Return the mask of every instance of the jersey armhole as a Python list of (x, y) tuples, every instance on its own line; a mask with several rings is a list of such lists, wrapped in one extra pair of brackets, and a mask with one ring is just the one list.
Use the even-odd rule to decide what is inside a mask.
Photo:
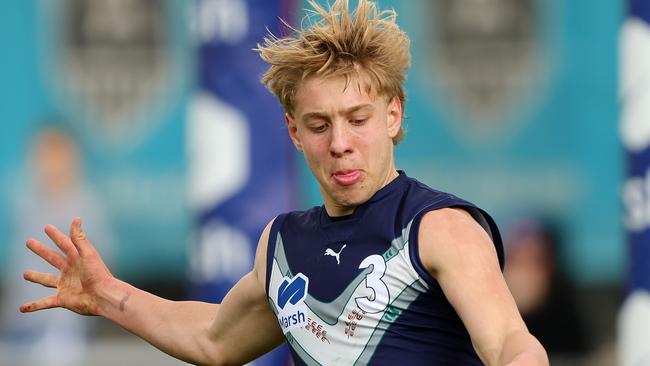
[(277, 216), (274, 221), (270, 228), (267, 246), (266, 255), (266, 271), (265, 275), (266, 279), (265, 284), (265, 291), (267, 296), (269, 295), (270, 277), (271, 277), (273, 262), (275, 255), (276, 244), (280, 233), (281, 228), (287, 215), (282, 213), (281, 215)]
[(412, 265), (420, 277), (430, 286), (439, 287), (437, 280), (427, 271), (421, 261), (419, 253), (419, 227), (422, 219), (425, 214), (436, 209), (449, 208), (459, 208), (468, 212), (484, 229), (491, 238), (496, 250), (499, 264), (502, 271), (504, 267), (504, 251), (501, 237), (495, 222), (486, 212), (476, 207), (468, 205), (453, 205), (445, 207), (431, 206), (426, 207), (416, 214), (412, 221), (409, 231), (409, 254)]
[(425, 268), (421, 261), (419, 253), (419, 227), (423, 216), (428, 212), (437, 208), (428, 207), (416, 214), (412, 221), (409, 231), (409, 254), (411, 263), (418, 275), (430, 286), (434, 288), (439, 286), (437, 281)]

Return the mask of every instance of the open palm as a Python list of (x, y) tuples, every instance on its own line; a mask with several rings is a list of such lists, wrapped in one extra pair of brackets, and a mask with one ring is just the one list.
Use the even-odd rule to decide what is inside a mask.
[(56, 288), (55, 294), (24, 304), (20, 307), (20, 312), (30, 312), (57, 307), (62, 307), (83, 315), (98, 315), (97, 292), (101, 285), (113, 277), (96, 250), (88, 240), (81, 226), (80, 218), (74, 218), (70, 228), (70, 237), (64, 234), (52, 225), (46, 225), (45, 232), (48, 236), (64, 254), (34, 239), (27, 240), (27, 247), (58, 270), (60, 274), (55, 274), (32, 271), (24, 272), (24, 279), (51, 288)]

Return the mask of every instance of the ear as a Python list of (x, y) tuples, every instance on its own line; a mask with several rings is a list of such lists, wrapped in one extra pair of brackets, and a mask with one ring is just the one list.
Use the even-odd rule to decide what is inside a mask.
[(297, 127), (294, 119), (289, 113), (285, 113), (285, 121), (286, 123), (289, 136), (296, 147), (297, 151), (303, 152), (302, 145), (300, 141), (300, 138), (297, 131)]
[(390, 138), (394, 138), (399, 132), (401, 128), (402, 124), (402, 120), (403, 114), (402, 105), (398, 97), (394, 96), (389, 102), (387, 108), (387, 124), (389, 136)]

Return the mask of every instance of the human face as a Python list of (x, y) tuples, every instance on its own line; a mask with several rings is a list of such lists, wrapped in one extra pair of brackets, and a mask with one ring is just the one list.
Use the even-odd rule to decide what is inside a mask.
[(318, 182), (327, 212), (331, 216), (340, 216), (352, 213), (357, 206), (365, 202), (375, 193), (398, 175), (395, 169), (393, 153), (394, 149), (393, 140), (401, 128), (402, 112), (401, 102), (395, 97), (388, 101), (386, 97), (370, 95), (361, 79), (351, 78), (347, 84), (344, 77), (309, 77), (300, 84), (295, 97), (295, 109), (293, 114), (286, 113), (286, 120), (290, 136), (297, 148), (303, 152), (307, 163)]

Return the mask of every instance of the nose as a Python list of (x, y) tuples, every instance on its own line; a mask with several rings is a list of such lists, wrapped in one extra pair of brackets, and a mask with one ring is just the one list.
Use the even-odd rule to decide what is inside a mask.
[(341, 157), (353, 151), (352, 150), (351, 138), (349, 129), (346, 123), (342, 122), (340, 123), (333, 123), (331, 129), (330, 154), (334, 157)]

